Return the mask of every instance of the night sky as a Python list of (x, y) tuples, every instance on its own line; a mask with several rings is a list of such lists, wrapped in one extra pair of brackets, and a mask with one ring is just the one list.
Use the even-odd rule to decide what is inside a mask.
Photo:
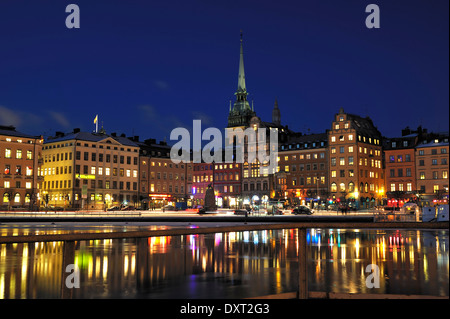
[[(306, 133), (321, 133), (330, 128), (334, 115), (342, 106), (346, 112), (371, 117), (383, 135), (389, 137), (400, 136), (402, 128), (422, 126), (432, 131), (449, 131), (449, 0), (417, 1), (295, 0), (291, 1), (239, 0), (179, 1), (95, 0), (46, 1), (0, 0), (0, 124), (13, 125), (25, 133), (48, 136), (58, 131), (69, 132), (75, 127), (91, 132), (95, 127), (93, 121), (96, 113), (108, 134), (114, 132), (169, 141), (170, 131), (176, 127), (192, 128), (192, 119), (202, 119), (203, 128), (212, 126), (222, 129), (226, 126), (230, 100), (234, 101), (238, 78), (240, 30), (243, 30), (246, 85), (257, 115), (264, 121), (270, 121), (274, 100), (278, 99), (283, 124), (295, 131)], [(366, 29), (366, 5), (374, 3), (380, 7), (381, 29)], [(66, 5), (76, 3), (80, 9), (80, 29), (66, 29)]]

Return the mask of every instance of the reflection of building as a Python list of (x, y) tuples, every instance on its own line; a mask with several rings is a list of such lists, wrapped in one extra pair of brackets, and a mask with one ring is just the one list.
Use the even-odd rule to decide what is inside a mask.
[(281, 181), (283, 173), (285, 180), (285, 190), (275, 189), (275, 193), (273, 197), (281, 199), (287, 199), (291, 205), (302, 204), (313, 202), (319, 203), (327, 199), (328, 193), (328, 162), (327, 133), (303, 135), (299, 134), (292, 134), (285, 143), (281, 144), (279, 148), (278, 159), (277, 177), (280, 181), (277, 185), (284, 185)]
[(26, 210), (35, 208), (38, 204), (41, 179), (39, 175), (41, 161), (42, 141), (42, 137), (29, 135), (16, 131), (15, 127), (11, 126), (0, 126), (0, 182), (1, 196), (0, 209), (5, 209), (21, 208)]
[(355, 201), (356, 205), (362, 208), (371, 207), (380, 203), (385, 192), (384, 181), (384, 172), (382, 166), (382, 136), (369, 117), (363, 118), (359, 116), (347, 113), (341, 108), (335, 116), (331, 130), (328, 131), (329, 159), (329, 190), (333, 198), (349, 201)]
[(416, 158), (416, 168), (417, 186), (423, 205), (432, 205), (433, 203), (448, 203), (449, 189), (448, 175), (449, 167), (449, 149), (448, 132), (447, 134), (433, 137), (429, 139), (425, 139), (417, 145), (415, 152)]
[(43, 152), (44, 161), (42, 166), (41, 173), (44, 177), (42, 188), (42, 193), (48, 196), (48, 204), (58, 207), (93, 209), (105, 209), (112, 206), (124, 204), (137, 205), (139, 201), (138, 192), (139, 147), (124, 135), (118, 136), (114, 133), (107, 135), (103, 129), (98, 133), (82, 132), (78, 129), (74, 129), (74, 131), (66, 134), (57, 132), (55, 137), (48, 138), (44, 143)]

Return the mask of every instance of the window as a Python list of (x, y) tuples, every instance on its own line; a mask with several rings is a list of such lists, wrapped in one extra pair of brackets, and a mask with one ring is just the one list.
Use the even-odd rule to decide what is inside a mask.
[(398, 177), (403, 177), (403, 169), (398, 169)]
[(439, 185), (434, 185), (433, 188), (433, 192), (436, 193), (439, 191)]
[(447, 152), (448, 151), (444, 148), (441, 148), (441, 154), (446, 154)]
[(331, 158), (331, 166), (336, 166), (336, 158)]
[(437, 159), (432, 159), (432, 165), (437, 165)]
[(412, 175), (411, 168), (406, 168), (406, 175), (407, 177), (411, 177)]
[(5, 158), (11, 158), (11, 149), (7, 148), (5, 150)]
[(395, 192), (396, 188), (396, 186), (393, 182), (390, 186), (390, 190), (391, 192)]
[(425, 172), (420, 172), (420, 179), (423, 180), (425, 179)]
[(447, 179), (448, 177), (448, 171), (442, 171), (442, 177), (443, 179)]
[(443, 165), (447, 165), (447, 159), (446, 158), (442, 158), (441, 160), (441, 164)]
[(335, 142), (336, 141), (336, 137), (334, 136), (331, 137), (331, 142)]
[(340, 159), (340, 165), (345, 165), (345, 159), (346, 158), (342, 157)]
[(345, 192), (345, 183), (340, 183), (340, 190), (341, 192)]
[(350, 134), (348, 137), (349, 141), (352, 141), (353, 139), (353, 134)]
[(407, 183), (407, 191), (410, 192), (412, 191), (412, 183)]
[(352, 182), (351, 181), (348, 185), (348, 191), (350, 192), (354, 192), (354, 183)]
[(331, 186), (331, 192), (336, 192), (337, 191), (337, 187), (336, 183), (332, 183)]
[(411, 161), (411, 157), (410, 154), (406, 154), (405, 157), (405, 162), (410, 162)]
[(398, 155), (397, 158), (397, 162), (403, 162), (403, 156), (402, 155)]
[(439, 177), (438, 176), (438, 172), (437, 171), (433, 171), (433, 179), (438, 179)]
[(393, 155), (389, 156), (389, 162), (395, 162), (395, 157), (396, 156)]
[(419, 155), (422, 155), (420, 156), (424, 155), (424, 150), (419, 150)]
[(424, 160), (419, 160), (419, 166), (424, 166), (425, 164), (424, 165)]
[(346, 147), (342, 146), (340, 148), (340, 153), (345, 153), (345, 148)]
[(354, 165), (354, 161), (353, 156), (349, 156), (348, 159), (348, 165)]
[(331, 172), (331, 177), (336, 177), (336, 172), (338, 172), (334, 170), (332, 171)]
[(399, 191), (403, 191), (404, 189), (403, 188), (403, 184), (401, 183), (397, 186), (399, 186), (398, 189)]

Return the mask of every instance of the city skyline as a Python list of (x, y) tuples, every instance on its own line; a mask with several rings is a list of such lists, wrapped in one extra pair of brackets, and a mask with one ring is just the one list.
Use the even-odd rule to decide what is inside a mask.
[(3, 3), (0, 12), (0, 34), (6, 44), (0, 54), (3, 64), (0, 69), (0, 125), (11, 125), (28, 134), (51, 136), (57, 131), (69, 132), (78, 127), (87, 132), (95, 128), (93, 121), (96, 115), (107, 131), (169, 141), (170, 131), (177, 127), (192, 128), (192, 120), (201, 118), (203, 127), (225, 127), (230, 101), (234, 102), (238, 79), (240, 29), (244, 35), (244, 54), (248, 99), (262, 121), (270, 120), (275, 98), (279, 105), (282, 123), (298, 133), (321, 133), (328, 129), (334, 115), (343, 107), (347, 112), (370, 117), (383, 135), (388, 137), (401, 136), (401, 128), (422, 126), (432, 131), (448, 131), (448, 2), (443, 1), (426, 4), (418, 1), (389, 3), (378, 0), (381, 16), (381, 29), (368, 29), (365, 25), (365, 4), (353, 1), (344, 4), (283, 1), (275, 7), (268, 2), (220, 3), (186, 2), (172, 1), (156, 4), (76, 1), (80, 9), (81, 29), (67, 29), (65, 25), (65, 4), (47, 3), (28, 3), (25, 10), (19, 3)]

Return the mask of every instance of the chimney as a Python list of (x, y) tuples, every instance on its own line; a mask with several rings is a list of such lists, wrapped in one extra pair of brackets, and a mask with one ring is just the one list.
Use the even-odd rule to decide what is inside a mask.
[(125, 137), (127, 136), (123, 133), (119, 136), (121, 137)]
[(64, 135), (64, 133), (59, 131), (56, 131), (55, 134), (56, 137), (63, 137)]
[(112, 137), (116, 137), (117, 134), (114, 132), (112, 133), (111, 134)]
[(75, 133), (75, 134), (80, 132), (80, 128), (74, 128), (73, 133)]

